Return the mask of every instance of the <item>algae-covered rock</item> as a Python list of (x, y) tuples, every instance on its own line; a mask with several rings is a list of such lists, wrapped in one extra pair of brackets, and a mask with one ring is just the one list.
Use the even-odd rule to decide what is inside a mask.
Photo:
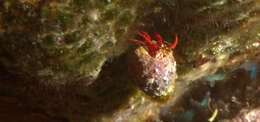
[[(0, 2), (0, 60), (9, 72), (32, 77), (43, 82), (52, 83), (67, 83), (67, 81), (80, 80), (79, 84), (68, 84), (58, 89), (46, 86), (22, 83), (12, 84), (8, 78), (1, 82), (1, 93), (9, 93), (3, 95), (17, 96), (21, 97), (24, 103), (34, 107), (35, 111), (53, 119), (61, 118), (65, 121), (104, 121), (176, 121), (179, 117), (184, 118), (188, 116), (187, 120), (204, 120), (208, 121), (209, 117), (219, 117), (227, 112), (225, 101), (233, 105), (229, 97), (234, 95), (239, 96), (244, 92), (232, 82), (231, 86), (237, 87), (235, 94), (232, 88), (229, 93), (220, 93), (229, 89), (214, 89), (214, 84), (208, 87), (206, 80), (203, 88), (197, 83), (208, 76), (212, 78), (217, 71), (225, 77), (215, 81), (217, 85), (226, 86), (218, 83), (227, 82), (240, 79), (242, 86), (246, 86), (248, 80), (241, 78), (248, 75), (240, 75), (232, 76), (232, 72), (240, 67), (241, 62), (260, 54), (259, 46), (260, 18), (259, 10), (260, 2), (256, 0), (168, 0), (161, 1), (151, 0), (109, 0), (105, 1), (89, 0), (60, 0), (56, 1), (46, 0), (6, 0)], [(146, 97), (133, 83), (133, 78), (127, 72), (126, 58), (115, 59), (127, 49), (126, 39), (129, 34), (134, 34), (135, 30), (146, 30), (150, 32), (155, 31), (161, 34), (167, 41), (172, 42), (176, 33), (179, 38), (179, 43), (173, 55), (176, 62), (178, 77), (174, 86), (174, 96), (162, 105)], [(206, 100), (202, 99), (205, 95), (204, 91), (208, 91), (213, 94), (215, 90), (220, 92), (217, 96), (211, 95), (206, 95)], [(210, 98), (211, 100), (210, 110), (204, 111)], [(192, 108), (189, 108), (192, 103), (201, 103)], [(245, 101), (246, 105), (251, 105), (250, 101)], [(213, 110), (220, 112), (214, 116)], [(255, 86), (248, 90), (256, 90)], [(191, 88), (198, 87), (195, 91)], [(189, 97), (194, 97), (191, 101)]]
[[(47, 83), (55, 82), (58, 83), (65, 83), (66, 81), (86, 79), (86, 83), (89, 84), (97, 77), (105, 61), (110, 58), (123, 52), (123, 45), (119, 42), (125, 36), (126, 30), (133, 20), (134, 16), (131, 12), (130, 6), (125, 5), (130, 3), (124, 3), (119, 0), (106, 1), (84, 0), (67, 0), (51, 1), (39, 0), (35, 1), (27, 0), (4, 0), (0, 2), (1, 9), (0, 12), (0, 59), (2, 64), (11, 72), (36, 78)], [(116, 45), (121, 45), (119, 51)]]

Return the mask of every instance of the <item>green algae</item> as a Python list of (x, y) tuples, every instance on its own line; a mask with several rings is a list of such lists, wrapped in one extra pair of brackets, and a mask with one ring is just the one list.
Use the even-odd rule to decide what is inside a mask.
[[(6, 42), (7, 40), (11, 40), (14, 48), (19, 51), (20, 56), (16, 56), (16, 54), (11, 52), (11, 57), (14, 57), (23, 59), (24, 52), (25, 48), (21, 48), (23, 44), (28, 42), (33, 44), (30, 56), (33, 57), (37, 56), (37, 59), (32, 58), (29, 64), (24, 63), (19, 67), (20, 62), (16, 61), (15, 65), (13, 65), (14, 69), (24, 69), (29, 72), (25, 73), (37, 78), (37, 70), (41, 71), (46, 69), (44, 67), (48, 67), (53, 70), (52, 75), (59, 74), (61, 79), (55, 78), (54, 82), (66, 81), (66, 78), (70, 76), (79, 79), (93, 75), (98, 76), (98, 72), (100, 72), (102, 66), (109, 56), (113, 56), (112, 51), (118, 49), (115, 48), (118, 38), (122, 38), (125, 34), (121, 33), (115, 37), (115, 33), (113, 32), (112, 28), (116, 30), (119, 28), (123, 30), (126, 28), (131, 21), (128, 21), (127, 13), (118, 11), (120, 10), (127, 11), (118, 4), (119, 0), (105, 1), (95, 1), (73, 0), (45, 1), (47, 2), (39, 1), (40, 2), (22, 1), (15, 2), (10, 0), (11, 1), (0, 2), (4, 13), (1, 14), (2, 18), (2, 25), (9, 25), (8, 29), (4, 26), (3, 30), (8, 30), (10, 37), (16, 37), (11, 39), (6, 34), (4, 35), (5, 41), (1, 41), (1, 44)], [(27, 66), (35, 67), (35, 71), (30, 71)], [(38, 67), (34, 61), (39, 62), (40, 66)], [(123, 23), (119, 26), (114, 26), (119, 23)], [(63, 71), (67, 75), (61, 75)], [(40, 60), (38, 59), (45, 59), (44, 62)], [(47, 81), (51, 82), (51, 78)]]
[(54, 34), (51, 34), (47, 35), (47, 36), (43, 38), (43, 46), (47, 48), (50, 47), (55, 46), (56, 42), (55, 39), (55, 35)]
[(78, 50), (78, 53), (81, 55), (85, 55), (91, 53), (91, 50), (93, 46), (92, 47), (93, 43), (94, 42), (92, 42), (90, 40), (86, 41)]
[(65, 40), (64, 38), (65, 43), (70, 44), (75, 43), (79, 41), (80, 41), (80, 37), (81, 33), (80, 31), (74, 31), (76, 32), (72, 32), (65, 35)]
[(57, 13), (58, 17), (57, 16), (58, 20), (58, 24), (62, 27), (66, 27), (72, 24), (73, 22), (73, 17), (74, 17), (73, 13), (67, 13), (59, 12)]
[[(227, 55), (236, 52), (244, 52), (259, 39), (259, 24), (250, 23), (252, 17), (252, 5), (243, 3), (236, 0), (215, 0), (211, 1), (203, 0), (181, 1), (169, 0), (161, 2), (151, 1), (135, 1), (113, 0), (99, 1), (91, 0), (87, 1), (83, 0), (60, 0), (58, 1), (48, 1), (38, 5), (29, 4), (24, 2), (10, 1), (1, 2), (0, 15), (2, 17), (0, 30), (4, 30), (4, 34), (0, 34), (0, 57), (1, 63), (10, 71), (14, 73), (25, 75), (29, 74), (35, 78), (54, 85), (70, 83), (80, 81), (84, 82), (80, 86), (73, 88), (69, 85), (65, 88), (67, 92), (63, 93), (64, 96), (72, 94), (77, 94), (80, 102), (72, 102), (76, 99), (58, 99), (52, 102), (48, 101), (46, 106), (58, 106), (65, 112), (50, 112), (53, 116), (57, 115), (65, 116), (72, 121), (78, 120), (84, 121), (86, 116), (91, 120), (110, 121), (127, 116), (134, 119), (128, 120), (126, 117), (125, 121), (138, 121), (145, 120), (159, 108), (148, 106), (151, 105), (156, 106), (156, 102), (152, 101), (141, 92), (131, 82), (131, 77), (127, 76), (127, 67), (120, 68), (125, 62), (125, 60), (114, 61), (115, 55), (119, 55), (127, 50), (126, 35), (132, 34), (139, 29), (154, 30), (166, 36), (165, 40), (172, 40), (176, 32), (180, 39), (175, 54), (185, 59), (183, 62), (177, 62), (177, 71), (179, 75), (185, 74), (196, 68), (192, 65), (197, 60), (200, 55), (205, 53), (214, 59), (223, 54)], [(114, 62), (111, 68), (106, 69), (106, 62)], [(89, 110), (82, 110), (82, 108), (88, 108)], [(249, 21), (250, 28), (247, 26)], [(121, 52), (116, 54), (113, 52)]]
[(112, 9), (105, 10), (104, 13), (101, 14), (103, 14), (102, 17), (103, 20), (111, 20), (115, 19), (118, 15), (119, 13), (119, 9), (117, 8), (110, 8)]

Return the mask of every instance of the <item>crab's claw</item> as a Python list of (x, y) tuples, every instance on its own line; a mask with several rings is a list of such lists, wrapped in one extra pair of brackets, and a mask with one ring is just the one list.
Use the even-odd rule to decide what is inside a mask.
[(174, 49), (176, 46), (178, 42), (178, 37), (176, 33), (176, 35), (175, 42), (169, 46), (169, 49)]
[(128, 41), (137, 42), (138, 43), (146, 46), (146, 43), (142, 41), (135, 39), (131, 38), (127, 40), (130, 40)]

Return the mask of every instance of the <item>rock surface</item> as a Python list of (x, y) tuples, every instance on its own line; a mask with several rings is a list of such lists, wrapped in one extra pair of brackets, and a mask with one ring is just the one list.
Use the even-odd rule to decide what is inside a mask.
[(0, 1), (1, 8), (0, 35), (1, 40), (0, 43), (0, 49), (1, 55), (0, 59), (3, 65), (11, 72), (36, 78), (45, 83), (50, 84), (65, 84), (66, 82), (85, 79), (86, 84), (91, 84), (98, 76), (105, 61), (114, 56), (122, 53), (122, 50), (116, 50), (118, 44), (123, 50), (124, 45), (119, 43), (118, 41), (125, 37), (127, 29), (133, 20), (134, 16), (130, 7), (124, 5), (128, 4), (121, 1), (100, 1), (68, 0), (56, 1), (36, 0), (38, 1), (24, 0), (16, 1), (12, 0)]
[[(191, 0), (187, 1), (175, 0), (156, 1), (152, 0), (137, 0), (133, 1), (117, 0), (98, 1), (94, 0), (61, 0), (57, 1), (45, 0), (0, 0), (0, 60), (1, 64), (0, 91), (0, 103), (2, 107), (0, 115), (8, 121), (24, 118), (25, 121), (75, 121), (79, 122), (92, 121), (106, 122), (111, 121), (176, 121), (180, 120), (195, 121), (207, 121), (211, 119), (218, 121), (224, 120), (230, 120), (245, 107), (257, 108), (259, 104), (259, 91), (258, 74), (260, 35), (260, 2), (256, 0)], [(174, 97), (164, 103), (158, 103), (147, 96), (133, 84), (132, 79), (127, 72), (127, 55), (133, 46), (126, 40), (130, 35), (134, 35), (135, 30), (157, 31), (168, 41), (173, 40), (176, 32), (179, 37), (179, 43), (174, 53), (177, 64), (178, 78), (176, 82)]]

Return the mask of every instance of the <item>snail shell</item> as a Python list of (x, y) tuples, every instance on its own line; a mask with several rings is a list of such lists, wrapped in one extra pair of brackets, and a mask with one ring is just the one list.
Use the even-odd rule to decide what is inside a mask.
[(154, 56), (151, 56), (147, 50), (147, 49), (142, 46), (136, 48), (130, 59), (129, 70), (131, 76), (136, 84), (147, 94), (152, 97), (160, 98), (169, 96), (170, 94), (174, 92), (175, 84), (175, 79), (177, 78), (176, 69), (176, 62), (173, 56), (172, 51), (167, 49), (168, 48), (162, 48), (156, 51)]
[(233, 117), (232, 122), (259, 122), (260, 120), (260, 108), (258, 107), (259, 108), (249, 109), (242, 109), (238, 115), (234, 118)]

